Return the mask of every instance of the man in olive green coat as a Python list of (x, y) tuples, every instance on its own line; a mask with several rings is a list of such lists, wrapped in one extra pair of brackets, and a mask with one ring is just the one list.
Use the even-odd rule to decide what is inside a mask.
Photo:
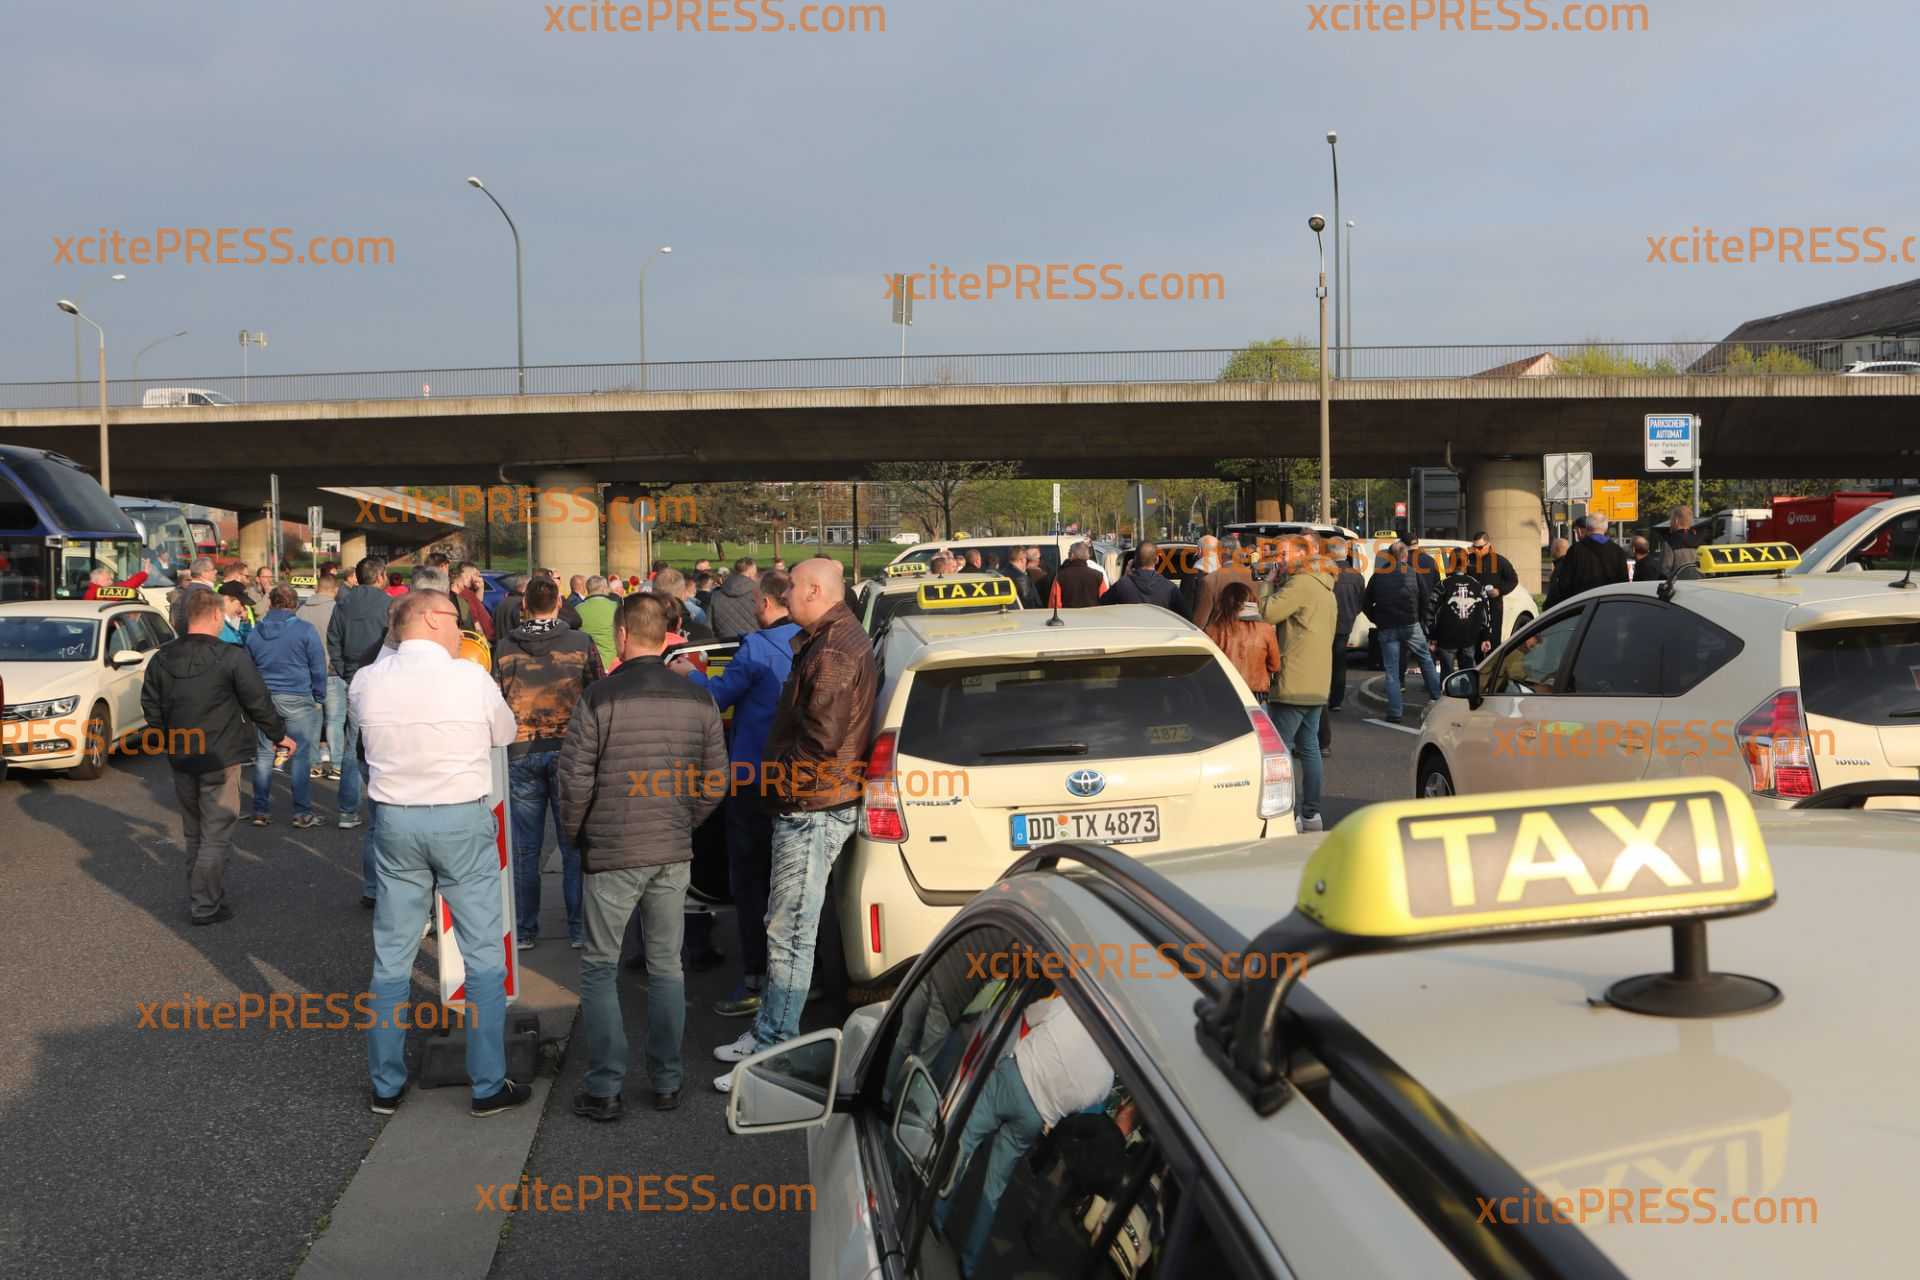
[(1281, 586), (1265, 600), (1261, 616), (1276, 628), (1282, 661), (1269, 692), (1269, 712), (1281, 737), (1293, 755), (1296, 771), (1297, 813), (1302, 831), (1321, 831), (1322, 760), (1319, 743), (1319, 726), (1328, 700), (1332, 671), (1332, 644), (1337, 618), (1334, 571), (1317, 536), (1305, 535), (1287, 539), (1282, 549)]

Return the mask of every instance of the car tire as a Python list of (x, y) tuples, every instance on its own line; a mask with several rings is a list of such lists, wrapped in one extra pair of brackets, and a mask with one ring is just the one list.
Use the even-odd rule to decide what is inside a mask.
[(1456, 794), (1452, 777), (1443, 757), (1436, 751), (1430, 749), (1423, 755), (1417, 777), (1416, 796), (1423, 799), (1442, 798)]
[(103, 702), (94, 704), (84, 728), (83, 755), (81, 762), (69, 770), (67, 776), (76, 781), (90, 781), (99, 778), (105, 769), (110, 722), (107, 705)]

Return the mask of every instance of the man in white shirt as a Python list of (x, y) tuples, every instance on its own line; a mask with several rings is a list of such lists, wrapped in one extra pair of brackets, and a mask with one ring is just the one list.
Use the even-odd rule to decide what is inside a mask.
[(489, 802), (493, 750), (514, 742), (516, 722), (487, 669), (459, 659), (459, 612), (445, 591), (418, 588), (398, 600), (390, 622), (398, 649), (356, 673), (349, 692), (350, 713), (360, 730), (362, 757), (368, 762), (377, 898), (373, 924), (375, 960), (370, 989), (376, 1013), (368, 1034), (373, 1113), (393, 1114), (406, 1090), (405, 1029), (394, 1017), (400, 1004), (411, 1001), (412, 968), (437, 885), (451, 907), (473, 1015), (468, 1025), (467, 1064), (473, 1090), (472, 1115), (485, 1117), (522, 1104), (531, 1096), (531, 1087), (505, 1079), (505, 957), (495, 825)]
[(1013, 1050), (998, 1063), (968, 1116), (953, 1168), (935, 1211), (935, 1222), (944, 1233), (952, 1202), (947, 1198), (964, 1178), (972, 1154), (990, 1135), (993, 1140), (979, 1204), (974, 1208), (964, 1240), (958, 1242), (962, 1275), (972, 1277), (988, 1239), (996, 1210), (1018, 1160), (1061, 1119), (1102, 1102), (1112, 1090), (1115, 1077), (1103, 1053), (1062, 998), (1054, 996), (1031, 1005), (1023, 1015)]

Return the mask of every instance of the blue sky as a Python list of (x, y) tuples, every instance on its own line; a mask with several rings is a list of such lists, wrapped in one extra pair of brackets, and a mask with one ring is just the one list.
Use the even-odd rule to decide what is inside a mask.
[[(1649, 2), (1650, 34), (1311, 33), (1304, 3), (1106, 0), (891, 0), (885, 34), (549, 33), (541, 0), (164, 6), (12, 0), (0, 25), (13, 56), (0, 88), (0, 381), (70, 377), (73, 332), (52, 301), (81, 291), (109, 334), (112, 376), (125, 377), (133, 348), (177, 328), (192, 332), (143, 361), (145, 375), (238, 374), (238, 330), (268, 331), (255, 373), (513, 363), (512, 245), (497, 212), (462, 180), (481, 174), (516, 218), (525, 239), (529, 362), (628, 361), (637, 352), (636, 272), (654, 245), (675, 246), (648, 274), (649, 354), (662, 361), (896, 352), (881, 281), (888, 271), (1007, 262), (1125, 262), (1129, 271), (1219, 271), (1224, 302), (922, 302), (910, 340), (915, 353), (1232, 346), (1254, 337), (1310, 333), (1314, 322), (1312, 212), (1332, 213), (1325, 130), (1340, 130), (1344, 216), (1356, 219), (1355, 337), (1362, 345), (1719, 337), (1743, 319), (1920, 276), (1885, 265), (1660, 266), (1646, 263), (1646, 235), (1761, 224), (1919, 227), (1889, 94), (1907, 78), (1911, 39), (1873, 39), (1873, 13), (1905, 32), (1905, 11), (1881, 4), (1847, 22), (1809, 5)], [(396, 264), (347, 268), (184, 265), (112, 268), (55, 266), (53, 240), (98, 228), (259, 226), (392, 236)]]

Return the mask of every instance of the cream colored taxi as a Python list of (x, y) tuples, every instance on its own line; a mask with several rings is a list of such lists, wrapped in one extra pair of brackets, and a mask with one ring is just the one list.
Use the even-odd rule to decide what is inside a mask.
[[(867, 633), (877, 639), (901, 617), (929, 614), (948, 616), (970, 613), (999, 613), (1023, 608), (1012, 580), (1000, 574), (965, 573), (934, 576), (918, 572), (892, 574), (870, 586), (861, 596), (861, 621)], [(918, 562), (904, 562), (922, 568)]]
[(1426, 796), (1644, 779), (1717, 776), (1738, 785), (1762, 806), (1784, 807), (1834, 785), (1920, 780), (1920, 582), (1909, 588), (1892, 572), (1793, 574), (1797, 554), (1789, 544), (1703, 546), (1699, 579), (1614, 586), (1588, 592), (1555, 608), (1480, 665), (1447, 678), (1414, 750), (1414, 790)]
[(153, 653), (175, 636), (166, 618), (130, 588), (108, 588), (116, 598), (95, 600), (23, 601), (0, 604), (0, 688), (4, 688), (4, 710), (0, 712), (0, 755), (12, 770), (65, 770), (73, 779), (90, 780), (102, 774), (109, 751), (133, 745), (130, 735), (147, 726), (141, 698), (145, 669)]
[(1160, 608), (1126, 605), (1053, 612), (1044, 610), (947, 617), (934, 613), (896, 617), (877, 647), (881, 681), (859, 825), (834, 874), (849, 982), (870, 985), (912, 960), (958, 908), (1028, 850), (1059, 840), (1097, 840), (1149, 857), (1206, 844), (1294, 833), (1292, 762), (1256, 696), (1202, 632)]

